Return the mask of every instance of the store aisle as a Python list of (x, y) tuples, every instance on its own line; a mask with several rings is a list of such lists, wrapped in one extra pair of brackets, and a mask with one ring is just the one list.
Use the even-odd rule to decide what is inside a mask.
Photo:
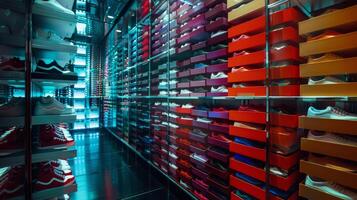
[(178, 199), (169, 194), (165, 186), (167, 182), (162, 182), (154, 175), (149, 171), (149, 167), (145, 165), (130, 152), (129, 152), (110, 135), (98, 131), (96, 132), (77, 132), (73, 134), (76, 143), (77, 157), (68, 161), (72, 167), (73, 174), (76, 176), (76, 181), (78, 185), (78, 192), (71, 194), (71, 198), (75, 200), (78, 199), (82, 200), (93, 199), (122, 199), (126, 200), (159, 199)]

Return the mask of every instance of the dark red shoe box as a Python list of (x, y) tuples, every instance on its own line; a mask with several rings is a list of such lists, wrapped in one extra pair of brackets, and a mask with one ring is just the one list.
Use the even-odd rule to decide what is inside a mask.
[(221, 3), (217, 5), (213, 8), (205, 13), (205, 17), (207, 20), (211, 20), (218, 17), (227, 17), (227, 7), (226, 3)]

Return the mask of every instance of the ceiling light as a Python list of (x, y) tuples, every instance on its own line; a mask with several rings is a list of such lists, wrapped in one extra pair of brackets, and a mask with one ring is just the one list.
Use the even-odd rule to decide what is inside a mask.
[(121, 33), (122, 31), (118, 29), (117, 28), (116, 32)]
[(114, 19), (114, 17), (110, 15), (108, 15), (109, 20), (110, 19)]

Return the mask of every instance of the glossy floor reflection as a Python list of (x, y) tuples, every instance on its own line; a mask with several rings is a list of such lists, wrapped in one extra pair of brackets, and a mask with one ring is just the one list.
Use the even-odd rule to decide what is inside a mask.
[(74, 175), (75, 175), (78, 186), (78, 191), (70, 195), (72, 199), (84, 200), (91, 199), (114, 199), (133, 200), (156, 199), (154, 200), (179, 199), (168, 192), (166, 180), (160, 180), (154, 175), (149, 166), (145, 165), (134, 155), (125, 148), (108, 133), (100, 132), (77, 132), (72, 135), (76, 141), (77, 157), (69, 161)]

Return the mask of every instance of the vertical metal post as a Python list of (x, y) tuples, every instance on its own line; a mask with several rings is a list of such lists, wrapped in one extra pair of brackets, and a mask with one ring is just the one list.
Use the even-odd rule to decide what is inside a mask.
[(266, 75), (265, 79), (266, 89), (266, 156), (265, 169), (266, 175), (265, 179), (266, 187), (266, 199), (270, 199), (270, 146), (270, 41), (270, 33), (270, 12), (269, 5), (270, 1), (269, 0), (265, 0), (265, 17), (266, 15), (265, 21), (266, 25), (265, 34), (266, 41), (265, 54), (265, 59)]
[(25, 121), (24, 125), (25, 133), (25, 199), (31, 199), (32, 193), (32, 130), (31, 132), (32, 126), (32, 117), (31, 90), (32, 86), (31, 82), (32, 50), (32, 0), (26, 0), (25, 3), (25, 35), (26, 39), (25, 50), (25, 104)]

